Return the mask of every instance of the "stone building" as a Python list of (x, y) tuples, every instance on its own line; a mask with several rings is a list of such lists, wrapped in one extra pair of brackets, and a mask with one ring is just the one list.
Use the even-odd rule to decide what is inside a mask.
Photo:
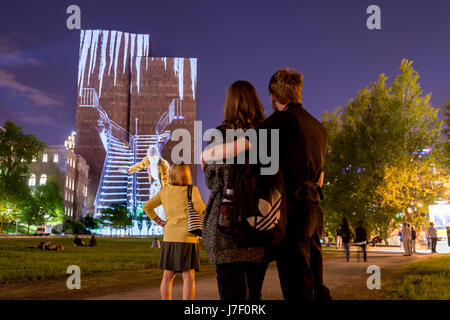
[(48, 146), (37, 158), (33, 159), (33, 162), (29, 169), (28, 186), (33, 187), (46, 184), (50, 177), (56, 182), (59, 187), (60, 196), (64, 200), (65, 214), (68, 217), (77, 219), (84, 216), (88, 213), (86, 209), (87, 191), (89, 168), (82, 156), (76, 154), (73, 149), (69, 149), (62, 145), (56, 145), (54, 146)]
[(64, 197), (64, 188), (66, 165), (66, 157), (67, 149), (62, 145), (55, 145), (53, 146), (48, 146), (37, 158), (33, 159), (29, 171), (28, 185), (32, 187), (46, 184), (49, 177), (52, 177), (57, 184), (58, 184), (61, 197)]
[[(67, 216), (77, 219), (84, 217), (89, 214), (87, 207), (87, 193), (88, 183), (89, 167), (83, 157), (75, 153), (72, 149), (67, 149), (67, 156), (64, 190), (64, 195), (65, 211)], [(90, 215), (94, 215), (92, 211)]]
[[(90, 169), (87, 202), (88, 211), (99, 213), (101, 209), (115, 204), (127, 206), (131, 212), (136, 213), (137, 208), (144, 203), (157, 188), (149, 179), (147, 170), (128, 176), (127, 169), (145, 157), (147, 151), (153, 146), (157, 147), (161, 156), (171, 164), (170, 155), (174, 142), (170, 141), (171, 132), (178, 128), (187, 129), (191, 134), (191, 145), (194, 146), (194, 122), (196, 118), (197, 66), (197, 58), (161, 58), (151, 57), (150, 35), (104, 30), (81, 30), (76, 119), (77, 144), (74, 151), (83, 157)], [(196, 178), (196, 165), (191, 165), (192, 177)]]

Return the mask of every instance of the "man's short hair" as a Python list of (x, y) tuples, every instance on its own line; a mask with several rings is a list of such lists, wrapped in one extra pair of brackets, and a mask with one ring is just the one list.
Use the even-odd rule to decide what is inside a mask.
[(298, 72), (294, 70), (290, 70), (289, 68), (285, 68), (277, 71), (271, 78), (269, 84), (269, 92), (275, 97), (278, 102), (282, 104), (295, 103), (301, 103), (302, 94), (303, 76)]

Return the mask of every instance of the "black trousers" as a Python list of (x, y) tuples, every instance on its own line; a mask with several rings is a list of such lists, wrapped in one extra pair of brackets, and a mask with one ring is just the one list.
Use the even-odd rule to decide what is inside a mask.
[[(366, 249), (367, 245), (365, 244), (361, 245), (360, 244), (361, 250), (363, 253), (363, 257), (365, 263), (367, 260), (367, 251)], [(359, 260), (359, 256), (360, 252), (358, 252), (358, 262)]]
[(219, 293), (221, 300), (250, 300), (252, 301), (261, 300), (263, 283), (268, 265), (268, 263), (235, 262), (237, 263), (231, 263), (217, 264), (216, 267), (217, 278)]
[(320, 207), (317, 203), (300, 201), (288, 206), (287, 225), (287, 230), (285, 239), (278, 249), (275, 257), (277, 262), (278, 273), (283, 294), (285, 300), (327, 300), (331, 299), (329, 289), (323, 284), (323, 263), (320, 239), (323, 229), (323, 213)]
[(431, 238), (431, 248), (432, 252), (436, 252), (437, 238)]

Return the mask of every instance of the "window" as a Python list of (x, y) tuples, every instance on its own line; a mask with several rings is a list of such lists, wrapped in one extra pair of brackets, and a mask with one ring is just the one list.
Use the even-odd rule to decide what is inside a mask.
[(43, 157), (42, 161), (44, 162), (48, 162), (48, 155), (46, 152), (44, 155), (43, 153)]
[(72, 180), (72, 188), (70, 189), (74, 190), (74, 180)]
[(67, 201), (67, 191), (65, 191), (65, 195), (64, 200)]
[(40, 185), (45, 185), (47, 181), (47, 176), (46, 174), (42, 174), (40, 178)]
[(36, 176), (35, 174), (31, 174), (29, 178), (28, 185), (31, 186), (35, 186), (36, 184)]
[(58, 163), (59, 159), (59, 154), (54, 154), (53, 161), (54, 163)]
[(66, 177), (66, 185), (65, 183), (66, 188), (68, 188), (69, 178), (70, 177)]
[(36, 162), (36, 157), (33, 157), (32, 160), (32, 162)]

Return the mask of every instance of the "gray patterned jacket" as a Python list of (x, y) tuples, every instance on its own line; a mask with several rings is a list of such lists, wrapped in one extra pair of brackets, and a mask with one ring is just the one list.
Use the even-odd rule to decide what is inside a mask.
[(210, 264), (218, 264), (240, 262), (253, 262), (260, 263), (265, 261), (265, 257), (266, 249), (262, 247), (255, 247), (245, 248), (240, 246), (232, 240), (230, 236), (226, 235), (219, 231), (217, 225), (222, 197), (227, 188), (226, 183), (232, 173), (232, 165), (228, 164), (207, 164), (205, 168), (205, 177), (207, 186), (211, 191), (204, 214), (203, 229), (203, 245), (208, 257)]

